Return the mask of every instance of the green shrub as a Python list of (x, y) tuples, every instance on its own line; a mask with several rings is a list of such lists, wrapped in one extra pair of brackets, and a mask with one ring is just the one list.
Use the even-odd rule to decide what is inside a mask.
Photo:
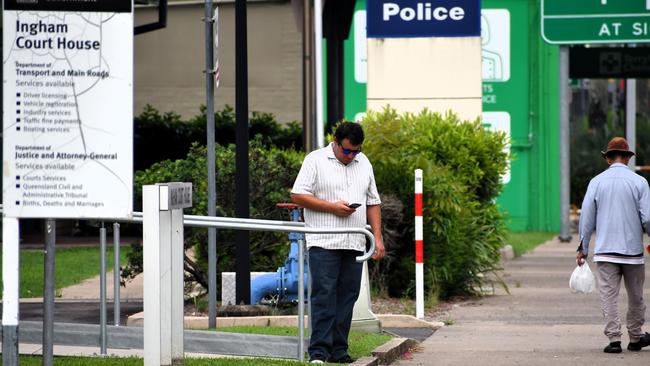
[[(304, 155), (293, 150), (284, 150), (276, 148), (265, 148), (259, 138), (252, 141), (249, 151), (251, 218), (259, 218), (277, 220), (289, 220), (289, 215), (286, 209), (277, 208), (275, 203), (290, 202), (290, 190), (301, 166)], [(190, 214), (207, 215), (207, 160), (205, 147), (194, 144), (184, 160), (167, 160), (153, 165), (145, 171), (137, 171), (135, 178), (136, 203), (141, 204), (142, 186), (159, 182), (181, 181), (193, 183), (193, 206)], [(251, 271), (263, 271), (274, 270), (284, 262), (289, 249), (287, 233), (280, 233), (252, 231), (250, 237)], [(234, 217), (235, 197), (235, 149), (233, 144), (226, 147), (216, 145), (217, 204), (217, 216)], [(185, 268), (190, 274), (189, 280), (196, 281), (206, 288), (208, 283), (207, 272), (207, 229), (187, 228), (185, 232), (185, 247), (194, 249), (196, 261), (185, 257)], [(230, 230), (218, 230), (218, 271), (234, 271), (234, 232)], [(131, 277), (141, 271), (141, 255), (136, 247), (124, 277)]]
[[(205, 145), (206, 139), (206, 108), (202, 106), (198, 115), (186, 121), (174, 112), (161, 113), (148, 104), (141, 114), (134, 118), (134, 146), (135, 170), (147, 169), (153, 163), (169, 159), (181, 159), (185, 157), (194, 143)], [(302, 146), (302, 130), (298, 123), (294, 121), (282, 126), (277, 122), (273, 114), (268, 113), (252, 112), (249, 122), (249, 133), (251, 140), (258, 136), (260, 144), (267, 147), (292, 148), (300, 150)], [(223, 110), (215, 112), (215, 142), (225, 146), (235, 142), (235, 114), (233, 108), (227, 105)]]
[[(379, 191), (403, 199), (404, 209), (403, 217), (412, 217), (414, 210), (414, 169), (423, 169), (424, 195), (425, 285), (429, 292), (444, 297), (474, 293), (486, 280), (486, 274), (499, 269), (499, 250), (504, 240), (505, 226), (494, 200), (501, 190), (500, 176), (505, 172), (507, 155), (503, 150), (506, 143), (505, 134), (486, 131), (478, 121), (466, 123), (453, 114), (442, 115), (425, 111), (417, 115), (409, 114), (400, 115), (388, 108), (380, 113), (369, 113), (362, 123), (366, 132), (364, 151), (372, 162)], [(413, 221), (407, 219), (402, 222), (400, 228), (388, 228), (402, 233), (401, 247), (389, 248), (395, 259), (372, 264), (385, 267), (374, 272), (384, 274), (389, 294), (393, 296), (413, 295), (414, 284), (413, 269), (414, 258)]]
[[(570, 182), (571, 204), (578, 208), (581, 206), (589, 181), (608, 167), (600, 152), (605, 150), (610, 139), (616, 136), (626, 136), (623, 127), (607, 127), (612, 123), (604, 124), (595, 124), (589, 121), (588, 117), (582, 117), (571, 120), (570, 129), (570, 155), (571, 177)], [(650, 119), (638, 117), (636, 123), (636, 145), (629, 148), (636, 152), (636, 165), (641, 166), (650, 164), (650, 145), (643, 142), (650, 140)], [(638, 172), (647, 179), (650, 179), (650, 172)]]

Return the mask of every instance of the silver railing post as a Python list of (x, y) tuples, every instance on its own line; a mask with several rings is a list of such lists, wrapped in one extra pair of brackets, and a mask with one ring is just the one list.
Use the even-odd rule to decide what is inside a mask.
[(104, 222), (102, 222), (100, 230), (100, 354), (103, 356), (107, 355), (107, 329), (106, 324), (107, 320), (106, 303), (106, 229), (104, 226)]
[(300, 362), (304, 362), (304, 357), (305, 353), (304, 348), (304, 341), (305, 337), (304, 332), (304, 239), (298, 239), (298, 266), (299, 270), (298, 289), (298, 333), (299, 337), (298, 344), (298, 359)]
[(114, 223), (113, 226), (114, 252), (114, 274), (113, 278), (114, 286), (114, 325), (119, 327), (120, 323), (120, 280), (121, 275), (120, 258), (120, 223)]

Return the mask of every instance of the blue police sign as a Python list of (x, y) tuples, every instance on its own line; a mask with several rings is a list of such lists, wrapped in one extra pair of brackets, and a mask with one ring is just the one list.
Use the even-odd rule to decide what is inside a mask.
[(455, 37), (480, 36), (480, 0), (367, 0), (367, 38), (374, 38), (441, 37)]

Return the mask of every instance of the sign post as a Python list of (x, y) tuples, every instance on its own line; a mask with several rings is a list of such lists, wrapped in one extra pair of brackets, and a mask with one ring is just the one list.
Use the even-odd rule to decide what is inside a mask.
[(183, 234), (183, 208), (192, 207), (192, 183), (166, 183), (165, 184), (147, 185), (143, 187), (143, 262), (144, 284), (144, 366), (156, 366), (182, 363), (184, 355), (183, 340), (183, 255), (184, 251)]
[(646, 0), (587, 0), (577, 1), (555, 0), (542, 0), (541, 11), (542, 36), (547, 43), (557, 44), (613, 43), (637, 43), (650, 41), (650, 2)]

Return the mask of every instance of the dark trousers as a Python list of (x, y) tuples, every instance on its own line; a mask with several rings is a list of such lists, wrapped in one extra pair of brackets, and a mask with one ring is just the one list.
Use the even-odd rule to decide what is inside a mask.
[(318, 247), (311, 247), (309, 251), (309, 268), (311, 276), (312, 289), (311, 298), (311, 332), (310, 343), (308, 351), (311, 358), (318, 357), (335, 360), (347, 355), (348, 345), (348, 339), (352, 318), (354, 304), (359, 296), (362, 268), (362, 263), (357, 263), (355, 259), (361, 252), (350, 250), (329, 250)]

